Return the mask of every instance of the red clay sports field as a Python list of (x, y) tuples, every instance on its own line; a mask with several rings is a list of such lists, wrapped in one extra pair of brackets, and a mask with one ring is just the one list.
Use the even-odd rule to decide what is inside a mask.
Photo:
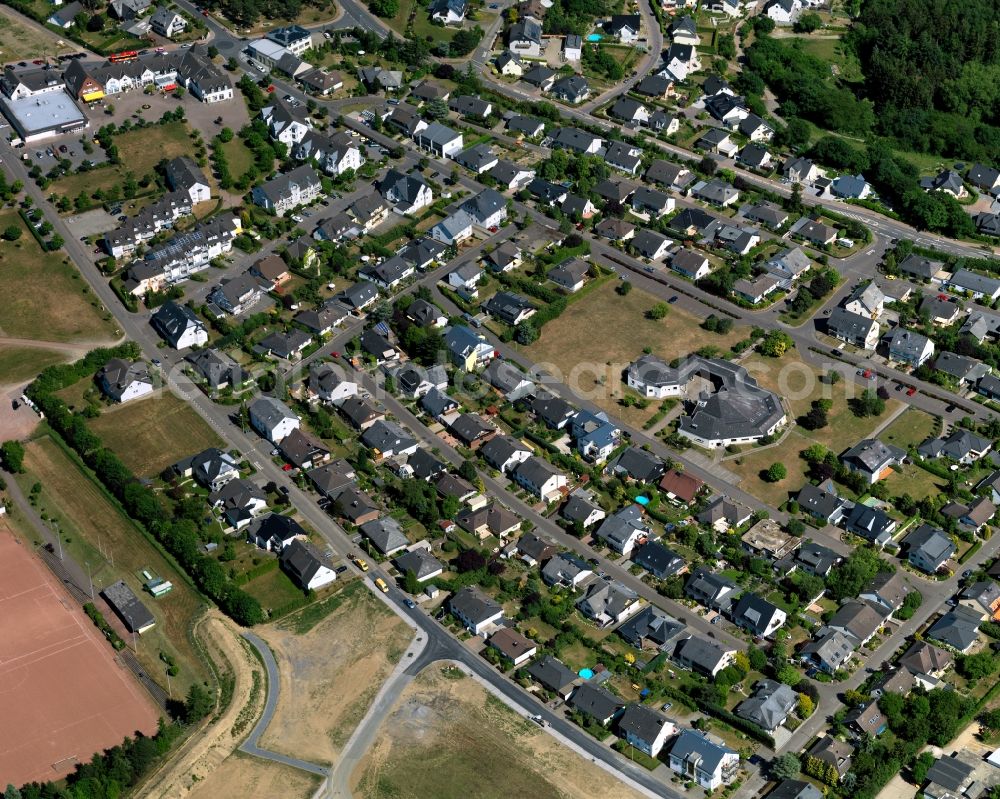
[(155, 705), (126, 668), (116, 662), (113, 649), (31, 549), (16, 539), (4, 521), (0, 518), (0, 785), (57, 779), (73, 771), (77, 762), (88, 761), (94, 753), (113, 746), (138, 730), (150, 735), (156, 732), (158, 715)]

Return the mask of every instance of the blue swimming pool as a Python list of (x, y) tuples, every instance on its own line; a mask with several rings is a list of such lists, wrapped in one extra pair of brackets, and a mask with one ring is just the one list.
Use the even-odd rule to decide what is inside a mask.
[(587, 36), (587, 42), (599, 42), (602, 38), (602, 34), (594, 33)]
[(580, 677), (586, 680), (591, 679), (594, 675), (594, 671), (588, 668), (582, 668), (578, 673)]
[(635, 502), (643, 506), (649, 505), (650, 499), (643, 495), (640, 495), (635, 498)]

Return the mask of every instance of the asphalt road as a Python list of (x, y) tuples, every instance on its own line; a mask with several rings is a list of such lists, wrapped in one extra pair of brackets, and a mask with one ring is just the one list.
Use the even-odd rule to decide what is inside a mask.
[(290, 757), (258, 747), (261, 737), (272, 720), (280, 694), (280, 676), (274, 656), (266, 642), (250, 631), (245, 631), (240, 634), (253, 646), (260, 656), (265, 666), (267, 677), (265, 706), (261, 716), (245, 741), (238, 748), (245, 753), (296, 768), (317, 775), (326, 776), (330, 769), (296, 758)]

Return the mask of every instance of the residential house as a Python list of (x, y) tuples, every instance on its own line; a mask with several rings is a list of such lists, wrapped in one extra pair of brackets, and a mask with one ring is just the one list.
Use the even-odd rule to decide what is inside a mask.
[(247, 273), (229, 278), (225, 278), (208, 295), (208, 301), (227, 313), (237, 316), (244, 314), (261, 300), (263, 295), (260, 284), (255, 278)]
[(798, 223), (793, 227), (793, 233), (809, 242), (819, 246), (827, 246), (833, 243), (836, 239), (838, 234), (836, 229), (815, 220), (804, 220), (800, 226)]
[(628, 15), (613, 15), (605, 26), (605, 30), (611, 35), (617, 38), (624, 44), (634, 44), (638, 41), (641, 28), (641, 16), (637, 14), (632, 14)]
[(279, 449), (283, 457), (291, 464), (298, 469), (307, 470), (318, 467), (330, 460), (331, 453), (317, 438), (299, 429), (295, 429), (281, 440)]
[(859, 599), (880, 607), (891, 614), (903, 606), (906, 596), (914, 590), (902, 571), (891, 572), (886, 571), (878, 573), (864, 586), (859, 594)]
[(531, 567), (535, 567), (557, 555), (556, 545), (550, 540), (540, 537), (533, 533), (527, 533), (517, 540), (514, 545), (515, 549), (521, 560)]
[(227, 388), (231, 389), (234, 393), (241, 391), (252, 382), (253, 377), (224, 352), (213, 349), (204, 349), (193, 352), (184, 358), (185, 362), (190, 364), (190, 368), (196, 380), (204, 383), (206, 387), (213, 391), (220, 391)]
[(315, 591), (328, 585), (336, 579), (336, 572), (331, 561), (313, 545), (307, 541), (295, 540), (281, 550), (280, 563), (282, 568), (300, 588), (306, 591)]
[(897, 662), (897, 666), (907, 669), (922, 682), (936, 682), (954, 662), (954, 656), (947, 650), (933, 646), (925, 641), (915, 641)]
[(715, 574), (700, 566), (691, 575), (685, 585), (685, 594), (689, 597), (705, 607), (719, 612), (728, 613), (739, 592), (739, 587), (732, 581), (720, 575)]
[(740, 148), (731, 138), (729, 133), (724, 130), (716, 128), (711, 128), (696, 141), (694, 145), (696, 149), (719, 154), (729, 158), (733, 158)]
[(665, 469), (665, 463), (661, 458), (646, 450), (633, 445), (627, 448), (607, 467), (607, 471), (626, 480), (650, 484), (654, 484), (663, 476)]
[(171, 469), (178, 477), (187, 478), (193, 477), (198, 483), (207, 488), (212, 492), (218, 491), (229, 482), (238, 478), (240, 474), (238, 463), (233, 456), (216, 448), (209, 448), (195, 455), (183, 459), (174, 464)]
[(709, 260), (703, 253), (685, 248), (676, 251), (671, 257), (670, 266), (674, 271), (692, 280), (697, 281), (708, 275), (711, 269)]
[(494, 294), (482, 307), (484, 311), (488, 313), (495, 319), (513, 327), (525, 321), (535, 314), (537, 310), (525, 297), (509, 292), (501, 291)]
[(983, 621), (995, 621), (1000, 620), (1000, 586), (992, 580), (981, 580), (966, 587), (959, 595), (959, 604), (972, 610), (977, 611), (981, 614)]
[(827, 524), (838, 524), (843, 517), (845, 511), (846, 501), (832, 492), (807, 483), (799, 492), (797, 498), (800, 510)]
[(918, 367), (931, 358), (935, 350), (934, 342), (927, 337), (914, 331), (905, 329), (897, 326), (888, 337), (888, 350), (890, 359), (899, 362), (913, 366)]
[(479, 453), (489, 465), (504, 473), (508, 473), (529, 458), (533, 451), (519, 440), (507, 435), (494, 435), (479, 447)]
[(665, 473), (659, 484), (660, 489), (665, 493), (668, 499), (678, 504), (689, 505), (698, 497), (705, 484), (701, 479), (687, 473), (679, 471), (675, 468)]
[(840, 176), (834, 179), (831, 185), (830, 190), (834, 196), (843, 199), (852, 199), (863, 200), (870, 196), (872, 190), (871, 186), (860, 173), (854, 176), (850, 175)]
[(413, 455), (417, 448), (417, 442), (397, 422), (386, 420), (379, 420), (364, 431), (361, 437), (361, 443), (373, 451), (373, 458), (378, 461), (399, 456)]
[(617, 581), (596, 580), (588, 586), (584, 595), (576, 602), (576, 606), (585, 616), (593, 621), (600, 627), (604, 627), (619, 623), (638, 611), (641, 606), (638, 594)]
[(884, 548), (892, 539), (892, 535), (896, 528), (897, 524), (895, 520), (879, 508), (870, 507), (861, 503), (857, 503), (852, 507), (843, 520), (844, 528), (849, 532), (867, 540), (880, 548)]
[(732, 610), (732, 619), (735, 624), (747, 630), (756, 638), (771, 638), (777, 630), (783, 626), (787, 617), (786, 613), (772, 603), (748, 592), (742, 595), (736, 603)]
[(309, 204), (321, 195), (322, 187), (320, 177), (311, 165), (303, 164), (284, 174), (280, 174), (251, 190), (254, 203), (280, 217), (296, 207)]
[(543, 47), (542, 32), (542, 25), (533, 18), (524, 18), (510, 26), (507, 36), (507, 45), (510, 51), (516, 55), (528, 58), (537, 58), (541, 56)]
[(582, 58), (582, 51), (583, 43), (582, 36), (575, 34), (568, 34), (564, 37), (563, 46), (563, 59), (569, 62), (579, 62)]
[(969, 465), (982, 459), (992, 448), (992, 441), (967, 430), (961, 429), (956, 429), (945, 438), (931, 439), (925, 440), (917, 449), (918, 455), (923, 459), (946, 458), (962, 465)]
[(480, 175), (490, 171), (499, 163), (499, 157), (488, 143), (479, 143), (457, 154), (453, 159), (459, 164), (475, 174)]
[(520, 530), (522, 519), (516, 514), (495, 501), (487, 507), (475, 509), (469, 508), (464, 509), (457, 514), (455, 518), (456, 523), (465, 530), (477, 536), (480, 540), (484, 540), (491, 535), (501, 540), (508, 538)]
[(557, 99), (569, 104), (575, 105), (583, 102), (590, 97), (591, 89), (586, 78), (580, 75), (571, 75), (556, 80), (549, 91)]
[(574, 553), (570, 552), (563, 552), (555, 555), (549, 559), (541, 569), (541, 575), (544, 582), (548, 585), (560, 585), (575, 590), (593, 578), (592, 566)]
[(677, 643), (672, 656), (674, 661), (683, 668), (691, 670), (709, 678), (713, 678), (722, 670), (732, 664), (737, 650), (724, 647), (716, 641), (695, 636), (683, 638)]
[(370, 496), (355, 486), (348, 484), (333, 493), (328, 494), (333, 501), (332, 507), (335, 514), (352, 524), (359, 526), (377, 520), (382, 514), (381, 510)]
[(607, 726), (624, 708), (625, 703), (605, 688), (585, 682), (576, 689), (569, 701), (570, 707), (577, 712), (594, 720), (603, 726)]
[(640, 102), (626, 96), (622, 94), (608, 112), (610, 116), (631, 123), (638, 125), (646, 124), (649, 120), (649, 109)]
[(414, 139), (417, 146), (441, 158), (451, 158), (463, 148), (463, 138), (461, 134), (442, 124), (435, 122), (415, 134)]
[(939, 326), (949, 326), (956, 321), (963, 309), (959, 303), (948, 298), (944, 295), (925, 297), (918, 308), (921, 315), (926, 314), (932, 323)]
[(96, 376), (97, 381), (103, 393), (114, 402), (123, 403), (151, 394), (155, 389), (146, 364), (141, 361), (132, 362), (117, 358), (112, 358), (98, 372)]
[(807, 540), (795, 553), (794, 562), (795, 566), (808, 573), (825, 578), (834, 567), (843, 561), (843, 556), (831, 549)]
[(979, 639), (979, 628), (982, 621), (981, 611), (960, 605), (943, 614), (924, 634), (927, 639), (940, 642), (963, 654), (969, 652)]
[(944, 263), (939, 261), (934, 261), (922, 256), (915, 254), (911, 254), (898, 263), (898, 267), (901, 273), (927, 281), (933, 281), (944, 268)]
[(929, 574), (937, 574), (957, 552), (957, 548), (949, 536), (939, 529), (925, 523), (921, 525), (907, 535), (902, 543), (908, 550), (908, 560), (911, 565)]
[(490, 636), (489, 646), (497, 650), (501, 656), (512, 663), (514, 667), (518, 667), (535, 656), (538, 650), (537, 644), (509, 627), (502, 627)]
[(535, 170), (527, 166), (505, 159), (500, 158), (488, 172), (489, 176), (495, 180), (504, 190), (515, 191), (523, 188), (533, 180), (536, 174)]
[(943, 284), (950, 290), (963, 293), (973, 299), (986, 299), (991, 303), (995, 302), (1000, 296), (1000, 280), (990, 277), (963, 268), (955, 270), (951, 277)]
[(164, 303), (151, 317), (151, 323), (160, 335), (175, 349), (179, 350), (194, 346), (201, 346), (207, 343), (209, 338), (207, 328), (191, 309), (183, 305), (179, 305), (172, 300)]
[(685, 622), (677, 620), (655, 605), (648, 605), (617, 628), (617, 632), (623, 639), (638, 649), (645, 649), (668, 652), (674, 649), (687, 627)]
[(551, 146), (555, 148), (571, 150), (579, 154), (595, 154), (600, 150), (604, 143), (603, 139), (590, 133), (575, 128), (563, 127), (553, 132)]
[(690, 729), (683, 729), (669, 747), (669, 767), (686, 779), (694, 782), (707, 791), (713, 791), (722, 785), (731, 783), (735, 778), (739, 769), (740, 758), (738, 753), (720, 744), (714, 743), (703, 733)]
[(804, 662), (817, 668), (831, 675), (844, 668), (853, 656), (855, 644), (851, 638), (836, 630), (828, 630), (816, 639), (805, 644), (799, 651), (799, 656)]
[(633, 211), (638, 215), (644, 215), (653, 219), (658, 219), (674, 210), (675, 202), (673, 198), (660, 191), (643, 186), (639, 186), (634, 191), (630, 204)]
[(826, 628), (840, 633), (848, 638), (856, 648), (863, 646), (874, 637), (877, 632), (885, 625), (892, 612), (868, 602), (849, 600), (844, 602), (827, 623)]
[(784, 532), (777, 521), (769, 518), (764, 518), (752, 526), (741, 538), (743, 548), (752, 555), (763, 557), (773, 561), (783, 560), (793, 554), (801, 542), (799, 538)]
[(507, 119), (506, 127), (508, 132), (519, 134), (532, 138), (540, 137), (544, 132), (545, 128), (545, 124), (543, 120), (533, 117), (521, 115), (514, 115)]
[(841, 457), (841, 462), (850, 470), (862, 474), (870, 486), (887, 475), (892, 466), (901, 462), (907, 454), (898, 447), (887, 445), (877, 439), (864, 439), (848, 449)]
[(596, 532), (596, 536), (607, 544), (612, 550), (626, 556), (630, 555), (635, 546), (651, 535), (652, 531), (643, 517), (641, 506), (633, 504), (621, 509), (606, 518)]
[(935, 361), (934, 368), (938, 371), (943, 372), (956, 380), (959, 386), (974, 386), (984, 377), (990, 373), (990, 367), (977, 359), (958, 355), (950, 352), (942, 352)]
[(358, 527), (361, 532), (382, 555), (390, 557), (407, 548), (410, 543), (398, 521), (391, 516), (385, 516), (363, 523)]
[(610, 240), (613, 242), (625, 243), (634, 237), (636, 228), (631, 223), (612, 217), (605, 217), (594, 227), (594, 231), (597, 235)]
[(395, 169), (390, 169), (376, 187), (378, 191), (387, 202), (392, 204), (394, 212), (401, 215), (413, 214), (427, 207), (433, 203), (434, 197), (432, 189), (419, 175), (403, 173)]
[(273, 333), (260, 340), (253, 349), (256, 354), (268, 357), (273, 357), (288, 361), (294, 361), (299, 359), (305, 349), (312, 341), (311, 335), (299, 330), (292, 330), (288, 332), (279, 332)]
[(859, 285), (846, 300), (843, 306), (848, 312), (874, 319), (882, 315), (886, 298), (884, 294), (875, 282), (871, 281), (866, 284)]
[(544, 688), (560, 696), (564, 701), (568, 699), (576, 687), (578, 675), (556, 658), (546, 655), (527, 669), (527, 674)]
[(413, 573), (415, 579), (421, 583), (440, 575), (443, 571), (443, 565), (426, 549), (418, 548), (404, 552), (395, 558), (396, 567), (402, 574)]
[(606, 518), (606, 513), (592, 498), (586, 491), (579, 489), (571, 494), (561, 510), (561, 516), (573, 525), (578, 523), (583, 529), (587, 529)]
[(658, 579), (664, 579), (682, 574), (687, 570), (687, 564), (682, 557), (659, 542), (649, 541), (636, 548), (631, 557), (633, 563), (641, 567)]
[(867, 350), (876, 350), (880, 337), (880, 327), (876, 320), (868, 316), (862, 316), (842, 308), (838, 307), (832, 310), (826, 321), (826, 332), (837, 339)]
[(627, 706), (618, 721), (619, 734), (627, 743), (651, 757), (656, 758), (668, 739), (677, 733), (677, 727), (673, 722), (647, 706), (633, 703)]
[(431, 19), (446, 26), (450, 26), (461, 25), (465, 20), (468, 7), (468, 0), (434, 0), (430, 7)]
[(525, 373), (520, 370), (517, 366), (506, 360), (494, 360), (486, 368), (483, 373), (484, 378), (508, 401), (515, 402), (530, 394), (534, 389), (534, 383), (530, 381)]
[(526, 490), (547, 502), (552, 502), (559, 496), (560, 490), (567, 486), (567, 477), (538, 456), (532, 456), (516, 466), (513, 472), (513, 477), (516, 483)]
[(874, 699), (849, 710), (845, 718), (845, 722), (850, 729), (857, 734), (863, 736), (878, 737), (887, 727), (887, 721), (878, 706), (877, 700)]
[(466, 586), (451, 596), (448, 602), (449, 611), (456, 618), (473, 634), (479, 636), (499, 622), (503, 617), (503, 608), (491, 598), (486, 595), (477, 586)]
[(493, 346), (486, 341), (485, 337), (479, 335), (464, 325), (454, 325), (445, 330), (445, 346), (453, 363), (467, 372), (473, 372), (486, 366), (494, 358), (495, 352)]
[(818, 740), (807, 754), (833, 767), (841, 780), (851, 769), (854, 747), (849, 743), (841, 741), (827, 734)]
[(304, 528), (297, 522), (289, 516), (276, 513), (272, 513), (256, 519), (248, 526), (247, 539), (260, 548), (269, 551), (279, 553), (297, 540), (307, 540), (308, 536)]
[(637, 255), (650, 261), (658, 261), (663, 259), (669, 252), (672, 245), (672, 240), (654, 231), (642, 228), (629, 242), (629, 246)]
[(717, 496), (709, 502), (703, 511), (696, 516), (697, 523), (708, 525), (718, 532), (722, 532), (739, 527), (748, 521), (752, 515), (752, 511), (744, 505), (724, 496)]
[(763, 678), (754, 687), (754, 694), (735, 707), (735, 714), (772, 734), (783, 724), (798, 705), (798, 694), (790, 686)]

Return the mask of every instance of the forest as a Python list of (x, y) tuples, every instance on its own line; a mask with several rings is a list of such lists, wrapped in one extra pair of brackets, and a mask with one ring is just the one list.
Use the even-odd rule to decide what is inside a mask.
[(996, 162), (1000, 156), (1000, 5), (994, 0), (865, 0), (844, 41), (859, 59), (864, 79), (852, 85), (833, 77), (830, 64), (805, 52), (794, 40), (770, 38), (765, 26), (754, 24), (759, 36), (747, 50), (747, 66), (741, 82), (745, 92), (766, 83), (779, 98), (782, 116), (803, 118), (833, 132), (864, 137), (873, 134), (891, 139), (898, 148), (969, 160)]

